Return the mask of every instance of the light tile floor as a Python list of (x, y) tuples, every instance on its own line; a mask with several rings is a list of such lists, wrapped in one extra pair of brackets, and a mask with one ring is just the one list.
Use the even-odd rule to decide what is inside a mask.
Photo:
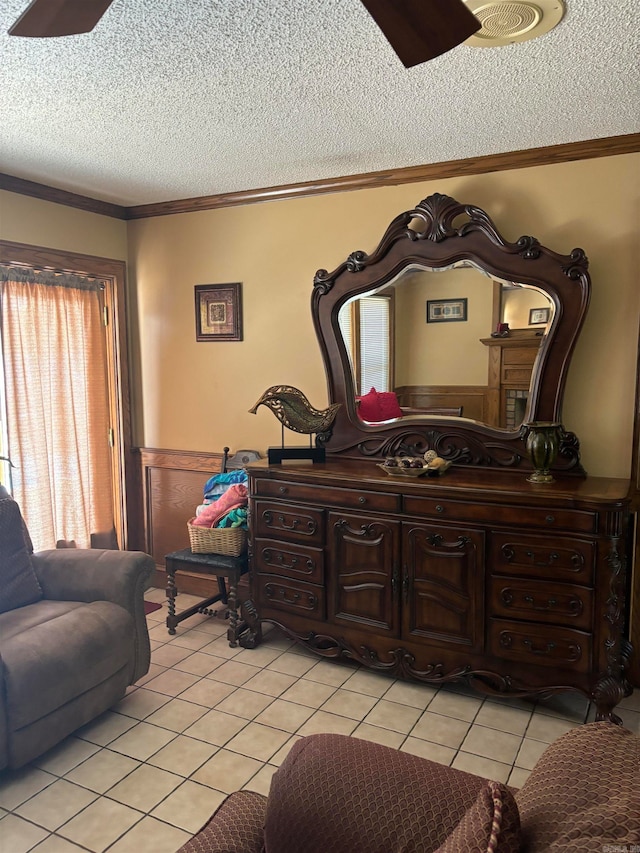
[[(83, 851), (118, 853), (174, 853), (203, 823), (227, 794), (242, 787), (266, 793), (272, 776), (297, 738), (305, 734), (331, 731), (364, 738), (520, 787), (546, 746), (569, 729), (594, 717), (586, 700), (569, 693), (545, 702), (485, 698), (463, 686), (433, 687), (394, 680), (347, 663), (325, 661), (290, 642), (273, 629), (258, 650), (232, 649), (227, 645), (225, 620), (197, 615), (181, 623), (174, 638), (167, 634), (164, 590), (153, 589), (146, 596), (164, 606), (148, 616), (152, 649), (151, 670), (116, 706), (22, 770), (0, 773), (0, 853), (77, 853)], [(640, 734), (640, 690), (618, 708), (625, 725)], [(198, 600), (181, 594), (181, 609)]]

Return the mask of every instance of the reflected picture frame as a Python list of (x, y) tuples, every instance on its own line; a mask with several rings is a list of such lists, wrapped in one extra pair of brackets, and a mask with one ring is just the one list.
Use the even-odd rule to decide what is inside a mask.
[(467, 321), (467, 298), (460, 298), (456, 299), (426, 300), (426, 322), (431, 323), (454, 322), (462, 322)]
[(528, 325), (543, 325), (548, 323), (550, 316), (550, 307), (543, 307), (541, 308), (532, 308), (529, 312), (529, 318)]
[(195, 306), (196, 340), (200, 342), (205, 341), (243, 341), (242, 300), (242, 283), (227, 283), (225, 284), (204, 284), (195, 286)]

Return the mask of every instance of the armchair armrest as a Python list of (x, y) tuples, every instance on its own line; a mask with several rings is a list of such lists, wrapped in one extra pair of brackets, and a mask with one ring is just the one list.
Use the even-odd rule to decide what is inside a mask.
[(119, 604), (135, 615), (134, 602), (149, 587), (155, 564), (150, 556), (141, 552), (83, 549), (57, 549), (32, 553), (33, 565), (46, 599), (85, 601), (107, 600)]
[(32, 563), (46, 599), (64, 601), (109, 601), (121, 606), (129, 612), (134, 621), (136, 636), (135, 665), (132, 683), (148, 671), (150, 659), (150, 647), (144, 610), (144, 591), (150, 587), (155, 565), (153, 558), (145, 553), (111, 550), (75, 549), (60, 549), (37, 552), (31, 555)]

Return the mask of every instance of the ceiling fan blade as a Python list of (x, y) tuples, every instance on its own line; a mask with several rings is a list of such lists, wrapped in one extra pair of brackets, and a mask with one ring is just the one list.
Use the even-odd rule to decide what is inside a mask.
[(26, 10), (9, 30), (9, 35), (40, 38), (64, 36), (90, 32), (94, 27), (114, 0), (33, 0)]
[(463, 42), (481, 27), (481, 23), (461, 0), (360, 0), (373, 18), (406, 68), (419, 64), (438, 56)]

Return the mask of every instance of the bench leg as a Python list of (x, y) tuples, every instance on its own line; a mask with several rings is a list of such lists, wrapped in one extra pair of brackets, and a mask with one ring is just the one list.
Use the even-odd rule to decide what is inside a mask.
[(228, 608), (229, 620), (229, 626), (227, 632), (227, 636), (230, 647), (234, 648), (238, 646), (238, 623), (237, 600), (237, 586), (238, 578), (234, 576), (230, 575), (229, 580)]
[(217, 580), (220, 598), (223, 604), (227, 604), (229, 596), (226, 586), (225, 582), (225, 578), (222, 576), (218, 576)]
[(167, 582), (166, 595), (168, 602), (168, 613), (166, 621), (167, 628), (170, 635), (175, 635), (177, 622), (176, 617), (175, 599), (178, 591), (175, 581), (175, 569), (168, 565), (166, 566)]

